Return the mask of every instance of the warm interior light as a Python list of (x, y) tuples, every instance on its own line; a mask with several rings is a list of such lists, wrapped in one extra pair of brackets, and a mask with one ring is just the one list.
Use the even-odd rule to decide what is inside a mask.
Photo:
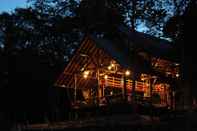
[(104, 79), (108, 79), (108, 76), (106, 75), (105, 74)]
[(171, 72), (166, 72), (167, 75), (171, 75)]
[(108, 70), (111, 70), (113, 68), (110, 66), (108, 66)]
[(83, 76), (85, 79), (89, 76), (85, 74)]
[(143, 74), (141, 74), (141, 80), (144, 81), (145, 79), (145, 75)]
[(84, 75), (89, 75), (89, 71), (84, 71)]
[(111, 67), (115, 67), (115, 63), (114, 65), (112, 62)]
[(177, 73), (176, 76), (177, 77), (181, 76)]
[(126, 76), (129, 76), (130, 75), (130, 71), (128, 69), (125, 73)]
[(84, 71), (83, 76), (85, 78), (87, 78), (90, 72), (91, 71)]
[(179, 63), (175, 63), (175, 66), (179, 66)]

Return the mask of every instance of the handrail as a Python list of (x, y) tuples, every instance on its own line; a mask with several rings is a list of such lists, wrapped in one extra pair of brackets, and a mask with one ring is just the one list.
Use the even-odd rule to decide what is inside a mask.
[[(101, 78), (100, 81), (102, 82), (99, 82), (105, 86), (103, 87), (109, 87), (120, 88), (124, 88), (123, 79), (121, 78), (108, 76), (108, 78)], [(144, 86), (143, 82), (137, 81), (136, 81), (136, 90), (139, 91), (144, 91), (145, 84)], [(131, 90), (132, 88), (132, 80), (128, 79), (127, 81), (126, 79), (126, 86), (128, 90)]]

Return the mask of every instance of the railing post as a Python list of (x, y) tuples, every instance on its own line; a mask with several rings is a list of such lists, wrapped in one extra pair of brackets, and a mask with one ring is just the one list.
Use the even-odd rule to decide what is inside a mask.
[(96, 91), (96, 104), (99, 104), (100, 94), (99, 96), (100, 92), (99, 94), (100, 86), (100, 79), (99, 75), (100, 75), (99, 69), (97, 69), (97, 86), (98, 84)]
[(124, 76), (123, 79), (124, 83), (123, 81), (124, 85), (123, 93), (124, 95), (123, 96), (125, 97), (123, 98), (126, 103), (127, 101), (127, 86), (126, 82), (127, 82), (126, 76)]
[(78, 75), (74, 74), (74, 83), (75, 81), (74, 88), (74, 101), (76, 104), (77, 98), (77, 76)]
[(135, 103), (136, 101), (135, 96), (136, 98), (136, 91), (135, 93), (136, 87), (136, 86), (137, 73), (134, 68), (132, 78), (132, 91), (131, 92), (132, 102)]

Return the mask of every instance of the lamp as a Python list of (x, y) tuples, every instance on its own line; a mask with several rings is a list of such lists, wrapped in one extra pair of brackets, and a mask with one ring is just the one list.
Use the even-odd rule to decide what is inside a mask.
[(112, 68), (112, 66), (108, 66), (108, 70), (111, 70)]
[(130, 71), (128, 70), (126, 70), (125, 75), (128, 76), (130, 75)]
[(106, 75), (105, 74), (104, 79), (108, 79), (108, 76)]
[(83, 76), (85, 79), (89, 76), (85, 74)]
[(87, 78), (90, 72), (91, 71), (84, 71), (83, 76), (85, 79)]

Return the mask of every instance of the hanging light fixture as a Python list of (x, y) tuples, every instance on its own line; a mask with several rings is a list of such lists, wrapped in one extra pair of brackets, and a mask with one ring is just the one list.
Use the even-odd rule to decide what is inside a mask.
[(115, 62), (111, 61), (109, 67), (108, 65), (108, 70), (112, 70), (116, 69), (116, 65)]
[(178, 78), (180, 76), (177, 72), (176, 77)]
[(86, 79), (88, 76), (89, 75), (85, 75), (84, 73), (83, 77)]
[(110, 66), (108, 66), (108, 70), (111, 70), (113, 68)]
[(140, 78), (143, 82), (144, 81), (146, 80), (148, 76), (145, 74), (141, 74)]
[(105, 74), (104, 79), (108, 79), (108, 76), (106, 75)]
[(126, 70), (125, 75), (128, 76), (131, 74), (129, 70)]
[(84, 71), (84, 75), (89, 75), (90, 71)]
[(111, 67), (115, 67), (115, 64), (113, 63), (112, 62)]
[(90, 72), (91, 71), (84, 71), (83, 76), (85, 79), (87, 78)]

